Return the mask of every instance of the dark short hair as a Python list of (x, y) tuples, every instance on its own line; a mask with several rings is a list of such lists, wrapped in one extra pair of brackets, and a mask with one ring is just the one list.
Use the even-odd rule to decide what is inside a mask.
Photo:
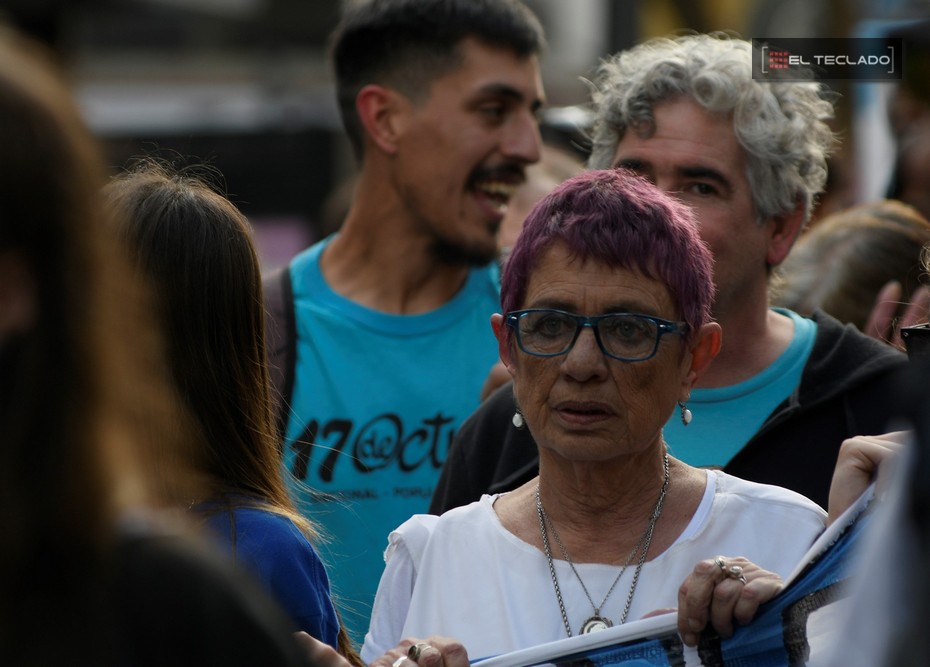
[(461, 62), (459, 46), (464, 39), (472, 37), (488, 45), (510, 49), (519, 57), (528, 57), (543, 50), (545, 43), (544, 32), (538, 19), (520, 0), (369, 0), (355, 3), (347, 10), (331, 37), (331, 52), (335, 73), (339, 109), (346, 130), (357, 156), (362, 155), (362, 130), (355, 109), (355, 99), (361, 88), (373, 82), (392, 87), (413, 98), (423, 95), (436, 78), (456, 68)]
[(502, 272), (501, 297), (503, 313), (522, 308), (530, 278), (542, 254), (556, 243), (563, 243), (574, 257), (601, 262), (614, 267), (636, 270), (665, 284), (691, 334), (711, 319), (710, 310), (714, 295), (711, 253), (700, 237), (695, 220), (689, 208), (644, 179), (623, 169), (587, 171), (564, 182), (538, 203), (528, 216)]

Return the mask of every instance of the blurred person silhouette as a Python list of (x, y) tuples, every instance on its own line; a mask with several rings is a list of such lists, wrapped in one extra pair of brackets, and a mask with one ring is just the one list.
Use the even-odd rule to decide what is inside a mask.
[[(826, 159), (836, 141), (828, 124), (834, 110), (821, 83), (756, 81), (752, 77), (749, 41), (721, 35), (695, 34), (649, 40), (603, 60), (592, 83), (594, 119), (589, 168), (623, 167), (643, 175), (694, 208), (703, 238), (715, 256), (713, 314), (724, 330), (721, 351), (684, 403), (694, 418), (687, 423), (675, 416), (664, 427), (674, 455), (690, 465), (719, 468), (740, 478), (790, 488), (825, 506), (839, 446), (850, 435), (883, 433), (893, 409), (894, 372), (906, 364), (906, 355), (819, 311), (811, 318), (769, 306), (768, 287), (772, 270), (787, 257), (826, 180)], [(530, 433), (511, 424), (515, 408), (511, 386), (504, 386), (489, 397), (459, 430), (431, 502), (433, 514), (476, 500), (483, 494), (513, 489), (536, 475), (538, 456)]]
[[(894, 84), (887, 99), (887, 120), (894, 144), (895, 157), (886, 191), (886, 198), (901, 201), (916, 208), (924, 217), (930, 219), (930, 199), (927, 176), (930, 165), (930, 89), (926, 84), (930, 70), (930, 19), (906, 21), (888, 31), (889, 36), (903, 38), (905, 47), (902, 56), (902, 79)], [(914, 323), (926, 321), (928, 314), (926, 291), (918, 290), (895, 328), (896, 302), (901, 300), (901, 289), (891, 284), (877, 302), (867, 329), (867, 333), (888, 340), (900, 348), (903, 343), (898, 335), (898, 329)]]
[(108, 183), (103, 194), (114, 211), (118, 234), (154, 295), (156, 312), (165, 332), (169, 370), (180, 391), (180, 397), (196, 420), (196, 446), (187, 465), (203, 478), (204, 491), (191, 506), (221, 545), (267, 589), (293, 620), (295, 627), (357, 659), (331, 600), (328, 574), (312, 543), (320, 539), (316, 526), (296, 510), (287, 492), (277, 442), (265, 353), (264, 324), (260, 266), (248, 220), (230, 200), (211, 187), (207, 170), (194, 167), (179, 172), (166, 163), (144, 158)]
[[(146, 293), (133, 279), (107, 226), (100, 191), (106, 177), (99, 146), (84, 124), (61, 74), (44, 48), (6, 29), (0, 35), (0, 143), (4, 151), (0, 197), (0, 439), (4, 461), (0, 469), (0, 526), (5, 542), (0, 552), (0, 665), (256, 665), (296, 665), (305, 663), (280, 611), (259, 588), (240, 578), (193, 537), (167, 508), (197, 490), (197, 481), (175, 462), (183, 459), (188, 422), (162, 371), (159, 335), (146, 316)], [(164, 456), (146, 457), (156, 446), (164, 447)]]
[[(840, 667), (851, 664), (866, 664), (878, 667), (900, 667), (930, 663), (930, 641), (926, 629), (930, 616), (930, 461), (930, 417), (927, 378), (930, 371), (930, 325), (925, 323), (902, 328), (901, 333), (910, 363), (900, 379), (898, 395), (899, 417), (895, 426), (909, 430), (852, 439), (866, 443), (875, 449), (897, 447), (901, 450), (893, 465), (880, 472), (879, 482), (883, 482), (883, 502), (873, 519), (870, 531), (854, 556), (856, 570), (861, 573), (850, 590), (844, 613), (837, 621), (842, 641), (835, 646), (829, 659), (823, 663), (829, 667)], [(930, 245), (920, 255), (924, 271), (930, 275)], [(895, 563), (894, 568), (885, 568), (886, 563)]]
[[(512, 195), (526, 178), (525, 168), (540, 158), (541, 141), (536, 112), (544, 102), (539, 61), (545, 38), (537, 18), (519, 0), (377, 0), (349, 5), (331, 40), (339, 108), (360, 169), (349, 211), (338, 232), (299, 254), (282, 273), (266, 277), (270, 357), (275, 384), (283, 399), (284, 458), (301, 511), (319, 521), (333, 541), (332, 585), (353, 638), (363, 637), (382, 566), (384, 541), (389, 531), (410, 515), (425, 510), (455, 430), (478, 405), (481, 386), (498, 357), (488, 319), (498, 306), (497, 234)], [(304, 493), (305, 485), (321, 493)]]
[[(881, 200), (860, 204), (824, 217), (817, 225), (802, 233), (792, 252), (773, 274), (771, 284), (771, 303), (809, 317), (818, 308), (842, 322), (852, 324), (862, 331), (903, 348), (898, 329), (915, 323), (912, 318), (922, 312), (925, 320), (930, 300), (924, 280), (926, 274), (921, 262), (923, 247), (930, 243), (930, 222), (915, 208), (894, 200)], [(876, 329), (876, 314), (880, 309), (887, 310), (886, 319), (891, 329)]]
[(895, 144), (895, 161), (887, 188), (886, 198), (900, 200), (913, 206), (930, 220), (930, 199), (927, 176), (930, 165), (930, 88), (926, 85), (930, 74), (930, 19), (905, 21), (889, 30), (889, 36), (902, 38), (904, 45), (901, 67), (902, 78), (893, 85), (887, 100), (887, 117), (890, 131)]
[[(902, 376), (902, 415), (911, 429), (877, 435), (854, 437), (848, 445), (857, 443), (862, 452), (887, 450), (895, 452), (889, 464), (883, 464), (876, 475), (879, 499), (861, 543), (850, 556), (850, 568), (855, 572), (840, 612), (834, 619), (834, 636), (840, 638), (817, 664), (839, 667), (854, 665), (884, 667), (928, 664), (930, 649), (926, 629), (930, 614), (930, 565), (930, 499), (926, 475), (928, 471), (928, 449), (926, 376), (927, 366), (923, 365)], [(895, 563), (894, 567), (884, 568), (889, 563)]]
[(930, 109), (927, 109), (927, 115), (912, 123), (898, 139), (896, 156), (895, 179), (891, 190), (892, 196), (914, 207), (924, 216), (930, 216), (930, 164)]

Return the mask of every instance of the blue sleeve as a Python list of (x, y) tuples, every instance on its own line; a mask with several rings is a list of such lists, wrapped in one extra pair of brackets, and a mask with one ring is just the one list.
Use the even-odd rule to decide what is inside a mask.
[(300, 629), (333, 647), (338, 648), (339, 623), (331, 597), (329, 579), (325, 568), (315, 549), (293, 523), (285, 517), (257, 510), (237, 510), (235, 518), (235, 537), (231, 532), (232, 527), (227, 517), (221, 514), (211, 518), (208, 523), (231, 550), (237, 563), (255, 575)]

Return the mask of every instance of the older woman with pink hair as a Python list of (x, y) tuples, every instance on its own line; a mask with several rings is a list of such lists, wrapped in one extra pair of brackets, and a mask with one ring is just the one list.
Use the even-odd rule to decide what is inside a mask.
[(721, 329), (709, 316), (713, 295), (712, 260), (688, 208), (643, 179), (619, 170), (593, 170), (567, 180), (533, 208), (502, 272), (502, 313), (491, 316), (502, 360), (513, 379), (517, 406), (513, 424), (530, 430), (539, 450), (539, 476), (510, 493), (491, 495), (440, 516), (415, 515), (391, 534), (382, 578), (362, 656), (369, 662), (408, 636), (440, 635), (457, 638), (472, 656), (495, 655), (638, 619), (656, 610), (679, 609), (679, 627), (684, 643), (693, 645), (708, 623), (724, 636), (752, 618), (759, 604), (774, 595), (824, 526), (826, 515), (820, 507), (793, 491), (742, 480), (719, 471), (694, 468), (670, 456), (662, 428), (675, 410), (686, 425), (694, 417), (687, 406), (690, 390), (720, 349)]

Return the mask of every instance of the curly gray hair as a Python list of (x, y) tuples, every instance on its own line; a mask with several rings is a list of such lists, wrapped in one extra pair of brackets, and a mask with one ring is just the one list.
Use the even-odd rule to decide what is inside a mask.
[(719, 33), (653, 39), (601, 61), (591, 85), (594, 119), (590, 137), (592, 148), (588, 163), (590, 168), (610, 168), (618, 146), (628, 127), (644, 138), (654, 133), (653, 107), (657, 103), (685, 94), (710, 111), (732, 113), (736, 137), (747, 153), (747, 175), (753, 196), (754, 208), (759, 221), (793, 210), (800, 199), (805, 207), (805, 222), (809, 217), (817, 194), (822, 191), (827, 177), (827, 158), (836, 140), (827, 121), (833, 117), (833, 106), (821, 84), (812, 81), (768, 82), (753, 80), (751, 69), (752, 48), (750, 42)]

